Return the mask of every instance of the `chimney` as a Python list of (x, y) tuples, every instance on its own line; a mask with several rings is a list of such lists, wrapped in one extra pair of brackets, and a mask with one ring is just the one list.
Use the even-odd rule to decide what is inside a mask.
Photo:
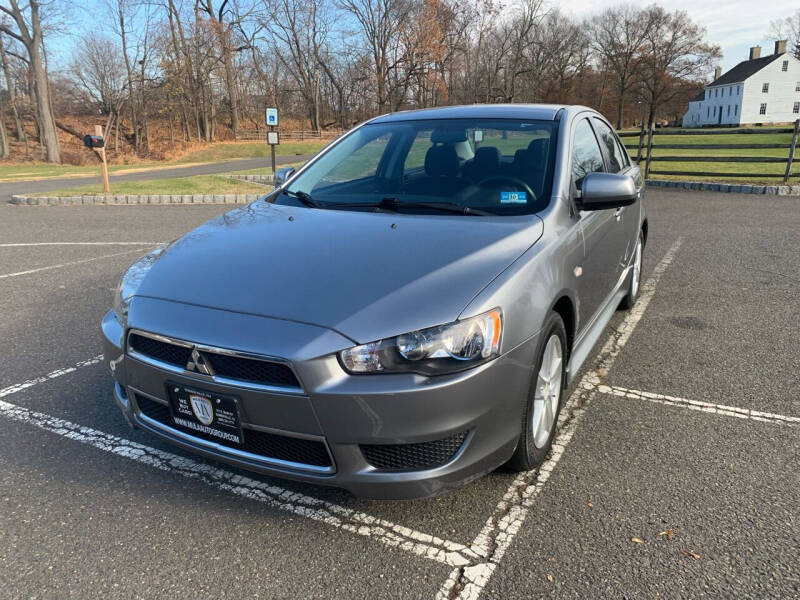
[(760, 58), (761, 54), (761, 47), (759, 46), (755, 46), (750, 48), (749, 60), (752, 60)]
[(774, 54), (777, 55), (782, 54), (786, 52), (787, 44), (787, 40), (777, 40), (774, 44)]
[(722, 73), (721, 67), (719, 66), (718, 65), (715, 69), (714, 74), (714, 80), (715, 80), (719, 79)]

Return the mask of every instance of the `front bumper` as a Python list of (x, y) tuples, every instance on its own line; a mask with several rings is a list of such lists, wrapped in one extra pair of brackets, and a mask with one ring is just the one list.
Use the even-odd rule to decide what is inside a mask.
[[(112, 310), (102, 320), (105, 362), (114, 380), (114, 397), (128, 422), (190, 451), (259, 473), (344, 488), (361, 497), (391, 499), (424, 497), (443, 493), (498, 467), (512, 455), (520, 430), (522, 409), (528, 392), (536, 338), (486, 364), (459, 374), (431, 378), (412, 374), (349, 376), (340, 368), (334, 353), (355, 343), (327, 329), (279, 320), (137, 297), (131, 305), (127, 326), (179, 340), (255, 354), (281, 357), (290, 363), (300, 382), (299, 390), (262, 389), (230, 382), (220, 383), (208, 377), (144, 362), (126, 352), (127, 331)], [(288, 443), (278, 459), (211, 442), (175, 428), (166, 416), (167, 381), (239, 397), (241, 422), (246, 436), (272, 436)], [(458, 441), (453, 452), (440, 463), (419, 468), (405, 468), (394, 460), (392, 452), (419, 454), (418, 450), (441, 446), (445, 440)], [(303, 448), (311, 444), (324, 448), (331, 460), (293, 460), (292, 447)]]

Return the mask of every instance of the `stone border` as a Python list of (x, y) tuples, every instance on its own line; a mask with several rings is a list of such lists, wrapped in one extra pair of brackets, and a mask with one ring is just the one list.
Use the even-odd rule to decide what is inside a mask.
[(652, 180), (648, 179), (645, 184), (649, 187), (674, 188), (687, 190), (710, 191), (725, 193), (732, 193), (785, 196), (800, 196), (800, 185), (782, 185), (778, 186), (772, 185), (768, 186), (745, 184), (735, 184), (666, 180)]
[(215, 195), (205, 194), (196, 194), (194, 195), (111, 195), (107, 196), (99, 195), (67, 196), (60, 197), (12, 195), (10, 203), (17, 205), (32, 205), (45, 206), (68, 205), (133, 205), (204, 204), (245, 204), (256, 201), (264, 195), (254, 194), (219, 194)]
[(268, 174), (260, 175), (256, 174), (242, 175), (233, 173), (235, 174), (224, 174), (219, 176), (238, 180), (256, 184), (273, 186), (273, 174)]

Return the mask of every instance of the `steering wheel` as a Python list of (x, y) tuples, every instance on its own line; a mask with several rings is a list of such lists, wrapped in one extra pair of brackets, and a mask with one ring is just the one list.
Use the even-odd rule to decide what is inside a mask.
[(524, 189), (525, 192), (530, 195), (530, 198), (535, 202), (537, 199), (536, 195), (528, 184), (519, 178), (512, 176), (500, 174), (502, 175), (491, 175), (477, 182), (476, 185), (483, 186), (488, 183), (496, 181), (510, 182)]

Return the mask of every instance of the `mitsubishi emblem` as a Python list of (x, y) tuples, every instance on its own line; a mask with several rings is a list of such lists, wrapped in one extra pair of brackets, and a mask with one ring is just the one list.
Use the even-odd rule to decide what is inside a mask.
[(214, 374), (211, 366), (203, 355), (195, 348), (193, 348), (191, 354), (190, 360), (187, 362), (186, 369), (187, 371), (191, 371), (210, 376)]

